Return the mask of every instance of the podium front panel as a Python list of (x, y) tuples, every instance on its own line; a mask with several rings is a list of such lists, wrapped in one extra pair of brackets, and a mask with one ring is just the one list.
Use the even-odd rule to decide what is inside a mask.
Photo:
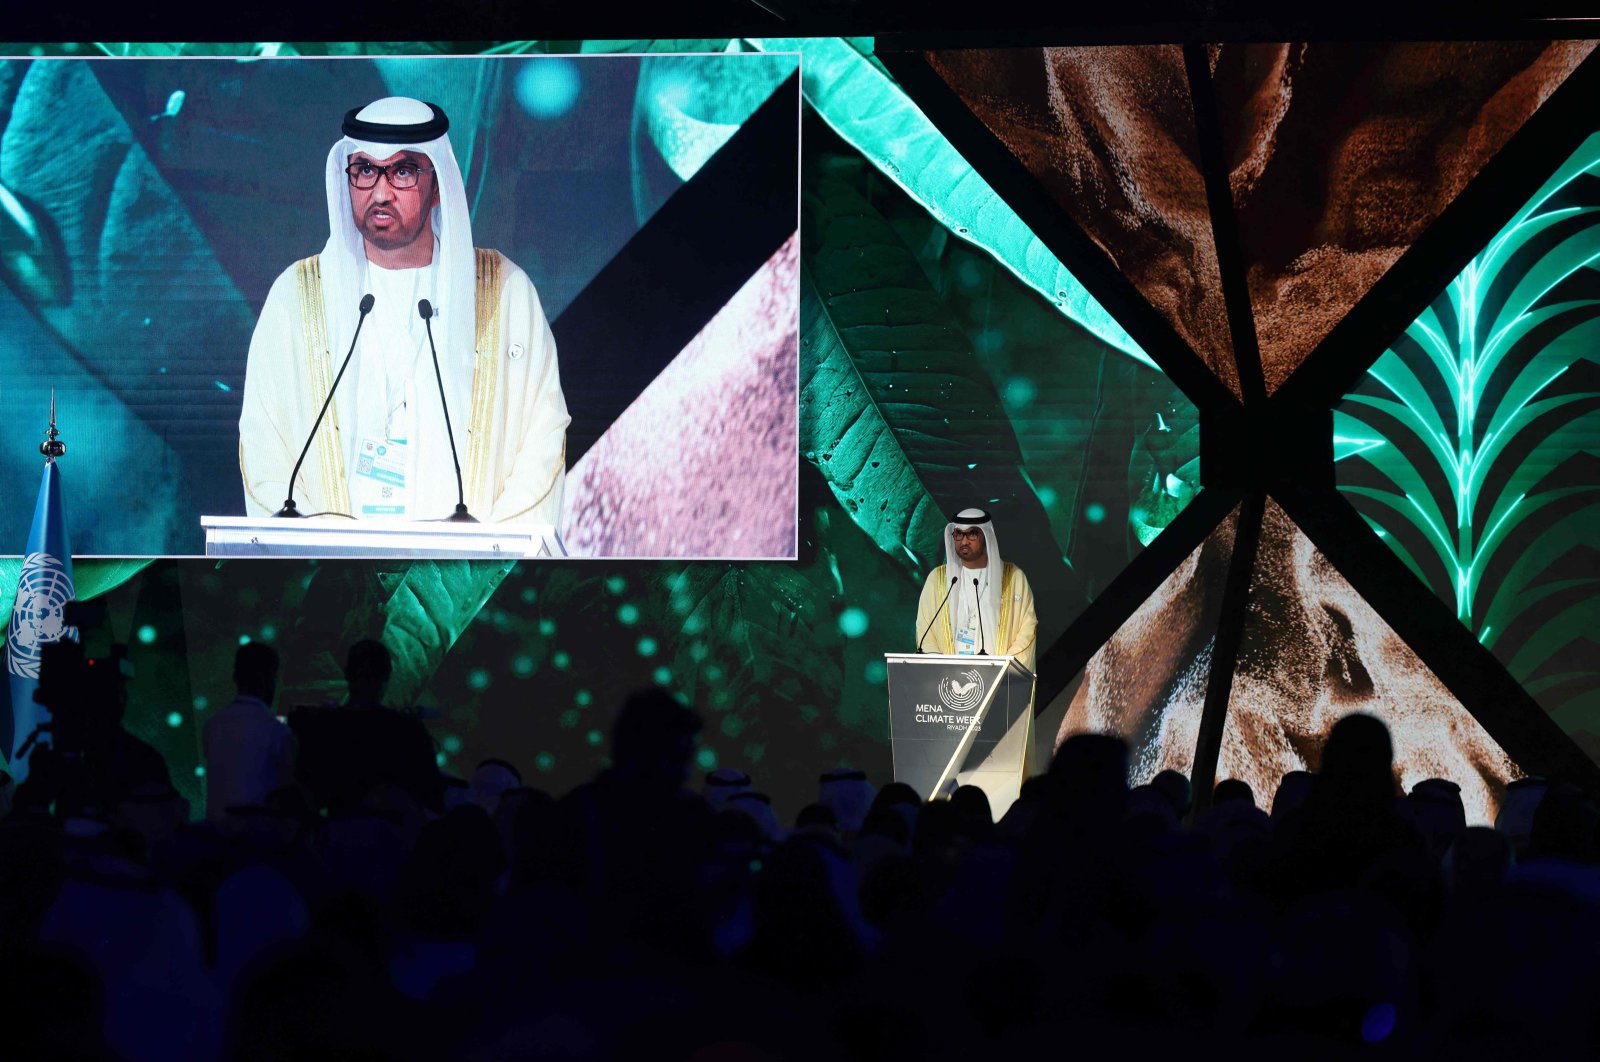
[(910, 784), (923, 798), (948, 794), (962, 774), (1012, 772), (1020, 778), (1022, 759), (1009, 751), (1020, 744), (1006, 739), (1031, 709), (1033, 676), (1009, 657), (918, 655), (888, 655), (891, 747), (895, 780)]

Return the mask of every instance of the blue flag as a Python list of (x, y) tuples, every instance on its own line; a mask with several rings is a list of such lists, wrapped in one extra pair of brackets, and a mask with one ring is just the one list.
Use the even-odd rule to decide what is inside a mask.
[(77, 639), (77, 631), (65, 624), (65, 605), (75, 597), (69, 542), (60, 499), (60, 472), (53, 460), (45, 465), (5, 643), (12, 717), (0, 720), (1, 751), (18, 785), (27, 777), (27, 761), (17, 759), (15, 753), (40, 723), (49, 721), (49, 710), (33, 702), (33, 692), (37, 689), (42, 645), (65, 638)]

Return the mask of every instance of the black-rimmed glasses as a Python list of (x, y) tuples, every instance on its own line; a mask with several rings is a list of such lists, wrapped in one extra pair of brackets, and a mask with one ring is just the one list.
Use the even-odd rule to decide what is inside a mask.
[(422, 173), (433, 172), (429, 168), (412, 161), (404, 160), (384, 165), (359, 160), (350, 162), (345, 169), (352, 187), (362, 190), (374, 188), (380, 177), (385, 177), (395, 190), (406, 190), (416, 187)]

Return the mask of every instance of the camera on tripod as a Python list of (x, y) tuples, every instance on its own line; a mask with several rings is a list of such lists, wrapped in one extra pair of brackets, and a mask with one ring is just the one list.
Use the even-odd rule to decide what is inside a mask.
[[(23, 756), (43, 733), (49, 735), (49, 745), (56, 754), (71, 759), (81, 758), (95, 743), (96, 736), (119, 726), (126, 701), (126, 683), (135, 675), (126, 644), (112, 644), (106, 657), (89, 657), (81, 641), (66, 638), (40, 646), (39, 684), (33, 694), (34, 701), (50, 710), (51, 720), (41, 723), (18, 753)], [(71, 601), (64, 606), (64, 624), (79, 630), (96, 629), (105, 624), (106, 610), (102, 604)]]

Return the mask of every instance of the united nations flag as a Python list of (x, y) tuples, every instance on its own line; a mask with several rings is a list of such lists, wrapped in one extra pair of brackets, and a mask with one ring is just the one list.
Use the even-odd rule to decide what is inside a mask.
[(60, 499), (60, 471), (52, 456), (45, 464), (6, 638), (6, 658), (11, 706), (9, 718), (0, 715), (0, 750), (19, 785), (27, 776), (27, 760), (17, 760), (15, 752), (49, 716), (49, 711), (32, 700), (38, 686), (41, 646), (65, 638), (77, 639), (77, 631), (65, 624), (66, 603), (75, 597), (69, 542)]

